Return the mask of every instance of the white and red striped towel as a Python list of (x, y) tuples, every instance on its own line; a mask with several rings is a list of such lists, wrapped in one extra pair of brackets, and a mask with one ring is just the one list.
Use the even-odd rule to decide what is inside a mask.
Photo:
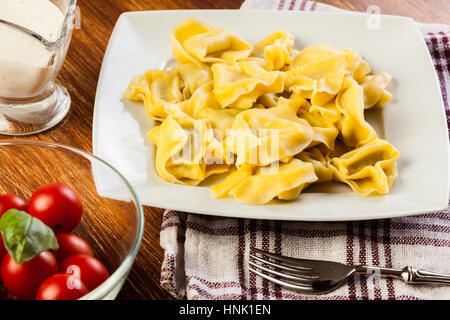
[[(166, 252), (161, 274), (161, 285), (176, 298), (200, 299), (450, 299), (450, 287), (409, 286), (397, 280), (368, 281), (366, 274), (356, 277), (334, 292), (320, 296), (308, 296), (279, 287), (247, 272), (248, 252), (250, 247), (256, 247), (294, 257), (331, 260), (351, 264), (373, 265), (391, 267), (402, 267), (409, 265), (431, 271), (450, 273), (450, 216), (448, 211), (419, 216), (373, 221), (325, 223), (284, 222), (226, 218), (206, 216), (170, 211), (164, 213), (160, 241)], [(450, 118), (449, 104), (450, 84), (450, 27), (445, 25), (420, 25), (435, 65), (440, 84), (448, 121)], [(241, 9), (257, 9), (329, 11), (340, 9), (311, 1), (291, 0), (246, 0)]]

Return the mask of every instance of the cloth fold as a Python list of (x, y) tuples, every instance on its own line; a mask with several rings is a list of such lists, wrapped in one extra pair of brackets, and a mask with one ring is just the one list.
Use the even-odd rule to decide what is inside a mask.
[[(450, 287), (438, 286), (411, 286), (397, 280), (376, 278), (372, 275), (360, 275), (350, 279), (347, 284), (335, 291), (325, 295), (313, 296), (298, 293), (275, 285), (247, 271), (249, 247), (255, 247), (293, 257), (331, 260), (345, 263), (403, 268), (408, 265), (430, 271), (450, 273), (450, 216), (448, 210), (425, 215), (372, 221), (317, 223), (269, 221), (206, 216), (174, 211), (165, 211), (161, 228), (160, 243), (166, 252), (161, 271), (161, 285), (176, 298), (185, 299), (326, 299), (330, 300), (367, 299), (450, 299)], [(450, 26), (419, 24), (432, 57), (441, 88), (448, 124), (450, 117), (449, 105), (450, 83)], [(324, 4), (310, 1), (290, 0), (246, 0), (242, 6), (242, 10), (289, 10), (334, 11), (343, 10)]]

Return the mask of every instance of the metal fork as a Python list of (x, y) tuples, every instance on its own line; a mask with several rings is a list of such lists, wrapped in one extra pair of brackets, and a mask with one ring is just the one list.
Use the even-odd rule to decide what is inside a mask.
[(249, 255), (255, 262), (249, 261), (248, 270), (276, 284), (306, 293), (311, 294), (322, 294), (335, 290), (345, 283), (348, 278), (355, 274), (363, 274), (400, 279), (409, 284), (445, 284), (450, 285), (450, 275), (439, 274), (416, 269), (408, 266), (402, 269), (377, 267), (371, 266), (349, 266), (341, 263), (330, 261), (301, 259), (288, 257), (272, 253), (266, 252), (256, 248), (252, 248)]

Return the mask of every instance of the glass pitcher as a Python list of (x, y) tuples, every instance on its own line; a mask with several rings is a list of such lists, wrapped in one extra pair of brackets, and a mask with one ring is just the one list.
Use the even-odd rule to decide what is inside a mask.
[(58, 124), (67, 114), (70, 108), (70, 96), (64, 87), (54, 81), (63, 63), (70, 43), (76, 11), (76, 0), (0, 0), (0, 134), (7, 135), (28, 135), (44, 131)]

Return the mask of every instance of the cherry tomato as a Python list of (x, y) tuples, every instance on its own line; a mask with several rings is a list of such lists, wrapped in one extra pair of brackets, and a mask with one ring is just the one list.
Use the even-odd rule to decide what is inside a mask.
[(36, 190), (31, 197), (29, 203), (29, 214), (39, 219), (52, 228), (55, 233), (70, 232), (78, 225), (82, 215), (82, 205), (80, 200), (75, 191), (67, 185), (55, 182), (43, 186)]
[(1, 233), (0, 235), (0, 261), (2, 261), (7, 252), (7, 251), (4, 244), (3, 239)]
[(28, 205), (26, 200), (19, 196), (12, 194), (4, 194), (0, 195), (0, 216), (4, 214), (6, 212), (11, 209), (16, 209), (20, 211), (27, 211), (28, 209)]
[(6, 289), (13, 295), (20, 299), (29, 300), (34, 299), (41, 284), (45, 279), (58, 272), (58, 264), (53, 254), (48, 251), (42, 252), (33, 259), (23, 264), (17, 264), (9, 254), (6, 255), (2, 262), (1, 269), (1, 278)]
[[(6, 212), (11, 209), (16, 209), (20, 211), (27, 211), (28, 209), (28, 204), (26, 200), (19, 196), (12, 194), (3, 194), (1, 195), (0, 196), (0, 217)], [(6, 248), (5, 248), (2, 236), (0, 235), (0, 262), (6, 254), (7, 252)]]
[(59, 249), (57, 251), (53, 252), (58, 262), (61, 262), (67, 258), (73, 255), (78, 254), (85, 254), (90, 256), (94, 256), (93, 252), (88, 243), (83, 239), (73, 234), (69, 233), (61, 233), (56, 235), (56, 237), (59, 245)]
[(2, 286), (0, 288), (0, 301), (13, 300), (17, 299)]
[(41, 285), (38, 291), (36, 296), (36, 300), (75, 300), (80, 298), (88, 293), (89, 291), (86, 286), (82, 283), (80, 279), (73, 275), (67, 274), (55, 274), (44, 281)]
[(89, 290), (93, 290), (105, 281), (109, 276), (109, 274), (106, 268), (100, 261), (93, 257), (88, 255), (82, 254), (76, 254), (66, 259), (61, 263), (60, 268), (60, 272), (65, 273), (72, 274), (80, 278), (82, 282), (86, 285)]

